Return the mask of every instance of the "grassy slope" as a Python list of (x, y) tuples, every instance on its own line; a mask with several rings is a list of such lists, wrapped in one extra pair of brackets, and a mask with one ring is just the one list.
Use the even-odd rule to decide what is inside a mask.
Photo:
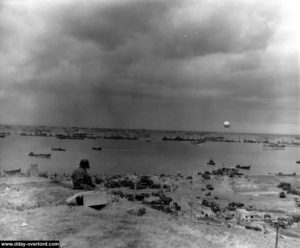
[[(131, 215), (126, 212), (129, 208), (139, 208), (141, 204), (120, 200), (116, 202), (111, 202), (103, 209), (99, 211), (82, 207), (70, 207), (63, 204), (62, 200), (74, 193), (71, 189), (54, 184), (50, 184), (47, 180), (38, 180), (34, 182), (26, 183), (26, 178), (25, 181), (17, 181), (12, 184), (11, 179), (0, 185), (0, 240), (49, 239), (61, 240), (61, 247), (142, 247), (237, 247), (274, 247), (275, 238), (274, 233), (268, 234), (246, 230), (240, 227), (227, 227), (223, 224), (218, 224), (211, 222), (190, 221), (189, 219), (175, 217), (147, 208), (147, 213), (140, 217)], [(285, 237), (280, 239), (280, 247), (297, 247), (299, 240)]]

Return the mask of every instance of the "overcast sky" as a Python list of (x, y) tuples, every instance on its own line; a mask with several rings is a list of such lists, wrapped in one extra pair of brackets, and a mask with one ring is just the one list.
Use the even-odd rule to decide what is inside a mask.
[(252, 0), (53, 0), (0, 0), (0, 123), (5, 124), (31, 124), (136, 128), (199, 130), (223, 131), (223, 121), (227, 120), (232, 123), (230, 131), (290, 133), (300, 133), (299, 33), (299, 5), (297, 0), (274, 0), (270, 1)]

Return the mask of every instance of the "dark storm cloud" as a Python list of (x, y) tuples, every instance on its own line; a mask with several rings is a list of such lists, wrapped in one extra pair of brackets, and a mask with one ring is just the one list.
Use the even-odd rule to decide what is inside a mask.
[(225, 116), (241, 123), (254, 118), (265, 122), (267, 116), (277, 119), (274, 106), (280, 107), (283, 113), (295, 113), (282, 105), (296, 106), (298, 91), (297, 84), (299, 80), (298, 57), (286, 49), (288, 40), (285, 21), (282, 17), (280, 6), (255, 0), (233, 1), (204, 0), (200, 1), (136, 0), (45, 1), (23, 0), (24, 4), (8, 4), (2, 9), (0, 27), (1, 82), (0, 91), (1, 110), (8, 114), (12, 102), (11, 97), (20, 98), (20, 103), (11, 107), (16, 117), (19, 110), (21, 119), (29, 118), (34, 121), (44, 120), (52, 124), (59, 123), (87, 125), (91, 123), (105, 126), (183, 128), (215, 127)]
[[(125, 47), (129, 43), (137, 44), (138, 48), (141, 44), (145, 54), (150, 53), (155, 53), (155, 56), (165, 56), (171, 58), (183, 58), (193, 56), (201, 56), (213, 53), (236, 53), (251, 50), (265, 49), (273, 35), (278, 17), (270, 6), (255, 5), (231, 2), (227, 2), (223, 5), (217, 6), (211, 11), (208, 14), (205, 5), (199, 9), (199, 17), (203, 11), (204, 18), (188, 18), (189, 13), (176, 16), (176, 12), (182, 7), (182, 2), (178, 1), (135, 1), (124, 2), (120, 1), (110, 5), (97, 5), (83, 7), (82, 5), (72, 6), (63, 16), (61, 21), (66, 33), (77, 39), (85, 41), (94, 42), (100, 46), (105, 50), (114, 50), (121, 46)], [(190, 4), (187, 0), (186, 5)]]
[(249, 71), (255, 70), (260, 68), (262, 61), (261, 63), (262, 57), (261, 59), (261, 54), (256, 52), (257, 53), (250, 53), (238, 54), (227, 59), (225, 66), (230, 70), (234, 72), (237, 71), (246, 71), (251, 70)]
[(131, 1), (120, 1), (105, 5), (102, 4), (98, 4), (86, 6), (80, 4), (76, 6), (73, 5), (70, 9), (70, 13), (63, 16), (62, 21), (66, 31), (76, 38), (86, 41), (92, 41), (110, 50), (115, 48), (139, 37), (139, 35), (147, 34), (149, 32), (153, 32), (154, 25), (158, 25), (163, 18), (164, 15), (168, 15), (168, 11), (173, 8), (171, 7), (177, 4), (178, 0), (172, 1), (144, 1), (135, 0)]
[(186, 60), (192, 57), (207, 56), (218, 53), (243, 53), (250, 50), (265, 49), (274, 32), (274, 25), (277, 15), (271, 10), (267, 10), (265, 6), (236, 3), (229, 1), (210, 10), (204, 5), (199, 9), (199, 13), (204, 13), (202, 18), (198, 18), (197, 14), (190, 19), (189, 13), (180, 12), (181, 7), (188, 6), (188, 2), (174, 1), (135, 1), (113, 1), (109, 3), (94, 2), (90, 4), (68, 2), (68, 4), (61, 6), (60, 5), (42, 19), (46, 28), (36, 44), (31, 49), (31, 59), (37, 68), (35, 73), (39, 74), (52, 70), (57, 73), (55, 81), (72, 81), (74, 86), (78, 85), (80, 80), (84, 80), (87, 86), (94, 86), (104, 90), (108, 87), (112, 90), (114, 84), (116, 89), (123, 85), (125, 89), (131, 88), (134, 94), (142, 88), (140, 84), (144, 85), (144, 90), (149, 91), (145, 85), (160, 84), (163, 91), (164, 86), (173, 87), (180, 86), (185, 79), (179, 64), (169, 59)]
[(258, 50), (266, 48), (274, 33), (274, 23), (276, 19), (272, 17), (268, 17), (266, 20), (262, 19), (262, 14), (257, 7), (241, 8), (234, 6), (227, 5), (216, 9), (208, 16), (206, 18), (191, 22), (189, 21), (184, 21), (177, 27), (170, 27), (170, 32), (162, 33), (158, 34), (159, 38), (161, 41), (158, 51), (164, 53), (167, 57), (174, 58), (179, 58), (208, 55), (215, 53), (223, 53), (227, 54), (232, 53), (242, 53), (246, 51)]

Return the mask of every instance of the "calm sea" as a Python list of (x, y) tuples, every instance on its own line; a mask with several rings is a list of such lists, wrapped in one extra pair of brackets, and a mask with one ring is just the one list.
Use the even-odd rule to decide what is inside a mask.
[[(232, 167), (238, 164), (245, 165), (252, 165), (251, 170), (243, 172), (255, 175), (281, 172), (286, 173), (291, 173), (295, 172), (300, 175), (300, 164), (296, 164), (296, 160), (300, 160), (300, 147), (287, 147), (283, 150), (264, 150), (262, 144), (242, 143), (208, 142), (202, 145), (193, 145), (189, 142), (161, 141), (161, 137), (156, 137), (152, 136), (152, 142), (145, 142), (145, 139), (133, 140), (109, 140), (100, 138), (95, 140), (61, 140), (54, 137), (41, 137), (21, 136), (13, 134), (0, 139), (0, 170), (11, 170), (21, 168), (24, 173), (31, 164), (38, 164), (40, 171), (48, 171), (49, 174), (55, 173), (60, 174), (64, 173), (69, 174), (77, 167), (81, 158), (86, 158), (90, 160), (92, 174), (115, 174), (132, 173), (157, 174), (163, 173), (168, 174), (176, 174), (179, 170), (182, 174), (193, 175), (200, 171), (210, 170), (214, 168), (228, 167)], [(27, 156), (30, 151), (37, 153), (51, 153), (51, 159), (36, 158)], [(51, 151), (52, 146), (65, 148), (68, 151)], [(205, 163), (211, 158), (216, 162), (216, 166), (209, 166)], [(102, 151), (93, 151), (91, 146), (102, 147)]]

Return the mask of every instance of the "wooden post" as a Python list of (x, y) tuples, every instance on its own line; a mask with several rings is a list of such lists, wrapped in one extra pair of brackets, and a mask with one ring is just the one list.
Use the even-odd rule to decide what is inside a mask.
[(278, 246), (278, 232), (279, 226), (277, 222), (276, 224), (276, 239), (275, 248), (279, 247)]
[(191, 206), (190, 217), (190, 221), (192, 219), (193, 205), (193, 196), (191, 199)]
[(193, 209), (193, 186), (191, 183), (191, 189), (190, 187), (191, 193), (191, 206), (190, 217), (190, 221), (192, 219)]
[(136, 201), (136, 190), (137, 182), (135, 179), (134, 184), (134, 201)]

